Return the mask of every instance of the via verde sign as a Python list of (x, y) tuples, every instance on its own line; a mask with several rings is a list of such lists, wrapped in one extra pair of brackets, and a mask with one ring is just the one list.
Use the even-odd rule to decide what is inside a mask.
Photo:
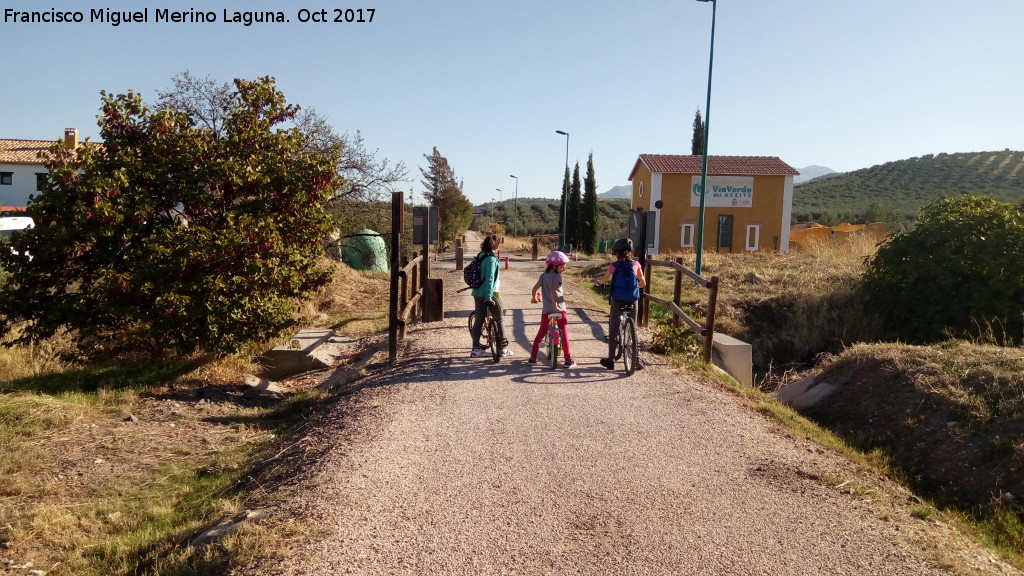
[[(753, 177), (734, 176), (708, 176), (707, 180), (708, 192), (705, 197), (705, 207), (751, 207), (753, 199)], [(700, 198), (701, 176), (697, 175), (691, 178), (691, 207), (700, 207)]]

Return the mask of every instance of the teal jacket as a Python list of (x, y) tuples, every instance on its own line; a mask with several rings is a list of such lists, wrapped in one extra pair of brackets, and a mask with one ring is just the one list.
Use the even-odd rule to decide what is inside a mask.
[(498, 283), (499, 265), (498, 259), (493, 252), (481, 252), (476, 256), (480, 261), (480, 273), (482, 281), (481, 285), (477, 288), (472, 290), (472, 295), (481, 298), (486, 301), (493, 301), (493, 295), (498, 292), (499, 282)]

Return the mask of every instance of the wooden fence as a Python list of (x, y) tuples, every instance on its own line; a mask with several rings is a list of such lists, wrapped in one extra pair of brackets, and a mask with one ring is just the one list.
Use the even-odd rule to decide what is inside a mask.
[[(675, 326), (679, 326), (680, 322), (684, 323), (698, 334), (703, 344), (703, 358), (706, 363), (711, 363), (714, 334), (715, 313), (719, 280), (716, 275), (709, 280), (684, 267), (682, 263), (682, 258), (677, 258), (674, 262), (650, 259), (646, 259), (644, 273), (648, 284), (644, 289), (639, 321), (641, 325), (645, 326), (649, 325), (649, 306), (651, 301), (667, 307), (674, 315), (673, 322)], [(707, 317), (703, 326), (686, 314), (680, 307), (682, 288), (682, 282), (684, 276), (709, 290), (707, 312)], [(666, 300), (652, 296), (650, 292), (653, 281), (653, 270), (655, 266), (673, 269), (675, 275), (674, 282), (673, 301)]]

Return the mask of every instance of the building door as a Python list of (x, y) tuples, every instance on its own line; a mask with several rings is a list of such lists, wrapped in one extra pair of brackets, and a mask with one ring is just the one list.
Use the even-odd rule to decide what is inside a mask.
[(734, 215), (720, 215), (718, 218), (718, 240), (716, 250), (720, 252), (722, 251), (731, 252), (733, 233), (733, 229)]

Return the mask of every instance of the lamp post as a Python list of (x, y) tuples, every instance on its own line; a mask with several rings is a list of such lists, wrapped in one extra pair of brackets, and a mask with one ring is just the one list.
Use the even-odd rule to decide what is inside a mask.
[(517, 205), (518, 191), (518, 178), (514, 175), (510, 175), (511, 178), (515, 179), (516, 183), (515, 191), (514, 204), (514, 209), (513, 232), (513, 236), (517, 236), (518, 207)]
[[(502, 190), (499, 188), (494, 189), (499, 192), (499, 196), (498, 203), (501, 204), (503, 203), (502, 198)], [(504, 209), (502, 205), (503, 210), (504, 212)], [(493, 214), (493, 210), (492, 208), (492, 212)]]
[[(566, 245), (567, 213), (567, 209), (569, 192), (568, 187), (564, 187), (563, 192), (562, 205), (563, 203), (561, 234), (562, 239), (560, 248), (564, 249)], [(566, 139), (565, 174), (568, 175), (568, 161), (569, 139), (569, 133), (561, 130), (555, 130), (556, 134), (564, 135)]]
[(704, 235), (705, 206), (707, 175), (708, 155), (709, 123), (713, 64), (713, 54), (716, 8), (717, 4), (716, 0), (696, 0), (702, 2), (711, 1), (713, 8), (710, 44), (710, 49), (707, 96), (704, 120), (703, 149), (701, 182), (697, 236), (695, 272), (699, 275), (702, 269), (702, 254)]

